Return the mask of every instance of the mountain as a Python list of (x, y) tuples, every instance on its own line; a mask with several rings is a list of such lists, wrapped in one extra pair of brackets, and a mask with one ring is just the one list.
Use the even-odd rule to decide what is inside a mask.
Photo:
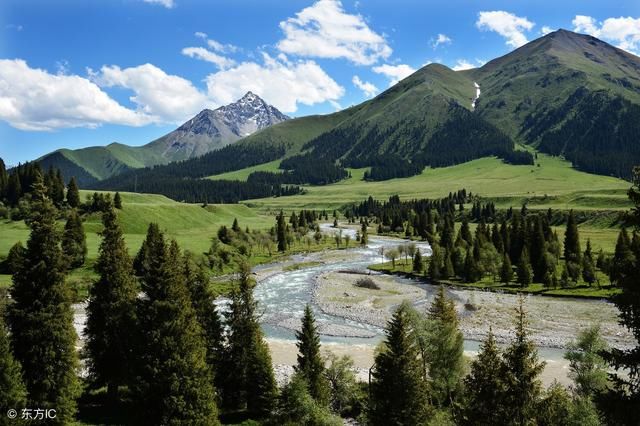
[(62, 149), (46, 155), (36, 160), (45, 168), (51, 166), (60, 168), (65, 176), (76, 176), (81, 186), (86, 186), (129, 170), (153, 166), (197, 157), (213, 150), (222, 148), (258, 131), (290, 119), (274, 107), (268, 104), (254, 93), (249, 92), (236, 102), (213, 110), (205, 109), (175, 130), (143, 146), (135, 147), (114, 143), (104, 147), (92, 147), (75, 150)]
[[(342, 179), (346, 173), (342, 167), (371, 168), (364, 177), (369, 180), (381, 180), (420, 173), (425, 166), (438, 167), (456, 164), (486, 156), (495, 156), (513, 164), (533, 164), (532, 149), (567, 158), (577, 168), (590, 172), (628, 178), (633, 165), (640, 163), (640, 58), (590, 36), (559, 30), (531, 42), (476, 69), (456, 72), (440, 64), (429, 64), (369, 101), (330, 115), (298, 118), (261, 130), (237, 143), (190, 160), (136, 173), (136, 182), (147, 182), (137, 189), (145, 191), (162, 191), (158, 182), (168, 183), (175, 179), (196, 179), (280, 160), (280, 173), (253, 172), (246, 185), (323, 184)], [(133, 189), (134, 174), (126, 173), (99, 184), (101, 188)]]

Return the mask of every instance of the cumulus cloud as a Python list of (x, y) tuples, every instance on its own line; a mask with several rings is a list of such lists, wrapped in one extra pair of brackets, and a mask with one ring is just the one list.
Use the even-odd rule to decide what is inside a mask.
[(458, 59), (455, 65), (451, 68), (455, 71), (458, 71), (470, 69), (475, 68), (475, 65), (466, 60), (462, 59)]
[(210, 104), (206, 94), (198, 90), (190, 81), (175, 75), (170, 75), (154, 65), (148, 63), (143, 65), (123, 69), (114, 65), (102, 67), (99, 72), (90, 72), (91, 80), (102, 87), (119, 87), (131, 90), (135, 94), (129, 99), (138, 106), (138, 111), (151, 118), (153, 122), (180, 123), (186, 120)]
[(384, 37), (371, 29), (361, 15), (347, 14), (339, 0), (319, 0), (311, 6), (305, 8), (292, 17), (280, 23), (280, 28), (284, 31), (285, 38), (279, 41), (277, 45), (278, 49), (285, 53), (308, 57), (331, 58), (344, 58), (358, 65), (370, 65), (375, 63), (379, 60), (388, 58), (392, 52)]
[(209, 97), (217, 104), (222, 105), (236, 100), (248, 91), (252, 91), (280, 110), (287, 113), (296, 112), (298, 104), (311, 105), (328, 101), (336, 101), (344, 95), (344, 88), (339, 85), (315, 62), (311, 60), (290, 61), (285, 57), (274, 58), (263, 52), (263, 63), (251, 62), (243, 62), (232, 68), (208, 75), (206, 79)]
[(473, 63), (467, 60), (463, 59), (458, 59), (455, 65), (451, 68), (455, 71), (460, 71), (464, 70), (471, 69), (483, 66), (486, 62), (486, 61), (479, 59), (475, 59), (475, 63)]
[(386, 76), (390, 81), (389, 86), (393, 86), (401, 80), (407, 77), (416, 71), (415, 69), (410, 66), (405, 64), (392, 65), (386, 64), (385, 64), (371, 68), (373, 72)]
[(435, 50), (439, 46), (447, 44), (451, 44), (452, 40), (451, 38), (444, 34), (439, 33), (441, 34), (438, 34), (436, 39), (432, 42), (432, 46)]
[(554, 31), (556, 31), (555, 30), (548, 26), (543, 26), (540, 31), (540, 32), (542, 35), (546, 35)]
[(372, 98), (379, 90), (375, 85), (369, 82), (362, 81), (358, 75), (354, 75), (352, 79), (353, 84), (363, 92), (367, 98)]
[(624, 17), (612, 18), (608, 18), (599, 24), (593, 17), (581, 15), (576, 15), (572, 22), (574, 26), (574, 31), (589, 34), (594, 36), (616, 44), (620, 48), (640, 56), (640, 18)]
[(143, 0), (145, 3), (156, 4), (163, 6), (166, 8), (170, 9), (174, 7), (176, 5), (175, 4), (174, 0)]
[(206, 61), (215, 64), (218, 68), (223, 69), (229, 68), (235, 64), (235, 61), (229, 58), (222, 56), (207, 49), (202, 47), (187, 47), (182, 49), (182, 54), (190, 57)]
[(511, 13), (504, 11), (483, 11), (479, 13), (476, 25), (479, 29), (493, 31), (503, 36), (506, 40), (506, 44), (514, 48), (520, 47), (528, 41), (524, 32), (529, 31), (536, 25), (524, 17), (519, 17)]
[(3, 59), (0, 63), (0, 119), (7, 121), (13, 127), (24, 130), (43, 131), (72, 127), (87, 127), (92, 128), (107, 123), (135, 126), (147, 125), (151, 120), (144, 112), (131, 110), (121, 105), (110, 97), (94, 83), (87, 79), (76, 75), (52, 74), (43, 69), (32, 68), (22, 59), (9, 60)]
[(194, 33), (194, 36), (198, 38), (207, 39), (208, 35), (206, 33), (198, 31)]

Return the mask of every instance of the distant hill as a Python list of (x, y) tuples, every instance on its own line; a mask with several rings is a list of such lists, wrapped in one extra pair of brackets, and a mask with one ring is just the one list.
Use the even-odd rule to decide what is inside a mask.
[[(190, 183), (183, 178), (197, 179), (248, 168), (279, 160), (280, 173), (258, 168), (247, 177), (243, 190), (247, 194), (255, 189), (255, 185), (278, 188), (284, 185), (325, 184), (344, 179), (348, 174), (345, 168), (369, 168), (363, 179), (375, 181), (420, 174), (425, 166), (440, 167), (458, 164), (478, 158), (493, 156), (512, 164), (534, 164), (533, 150), (567, 158), (577, 169), (629, 179), (632, 167), (640, 162), (640, 59), (593, 37), (559, 30), (531, 42), (476, 69), (456, 72), (440, 64), (427, 65), (369, 101), (333, 114), (292, 119), (261, 130), (233, 144), (195, 158), (135, 172), (124, 170), (117, 175), (96, 184), (98, 188), (160, 192), (168, 185), (174, 188), (173, 194), (183, 194)], [(189, 192), (187, 199), (201, 199), (215, 194), (202, 189)]]
[(228, 145), (257, 131), (289, 119), (288, 117), (253, 93), (249, 91), (245, 96), (233, 103), (214, 110), (205, 109), (175, 130), (143, 146), (133, 147), (117, 143), (113, 143), (105, 147), (92, 147), (75, 150), (62, 149), (46, 155), (37, 160), (45, 168), (51, 166), (61, 169), (65, 176), (76, 176), (80, 185), (84, 187), (126, 171), (193, 158)]

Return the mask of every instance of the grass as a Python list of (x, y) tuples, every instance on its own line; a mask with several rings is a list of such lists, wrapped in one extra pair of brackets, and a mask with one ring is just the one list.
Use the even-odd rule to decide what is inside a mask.
[(558, 209), (613, 210), (626, 210), (631, 206), (625, 194), (631, 184), (621, 179), (582, 172), (572, 168), (570, 163), (559, 158), (538, 154), (538, 166), (508, 165), (495, 158), (483, 158), (454, 166), (434, 169), (428, 168), (420, 175), (411, 177), (378, 182), (367, 182), (362, 180), (365, 169), (351, 169), (352, 178), (330, 185), (305, 187), (306, 194), (244, 201), (245, 205), (265, 211), (277, 211), (281, 209), (302, 208), (329, 209), (338, 208), (346, 204), (363, 201), (370, 196), (384, 201), (391, 195), (399, 195), (402, 199), (425, 198), (441, 198), (451, 192), (464, 188), (485, 198), (495, 201), (497, 207), (504, 208), (512, 206), (518, 207), (526, 201), (530, 208), (545, 209), (550, 207)]
[(242, 169), (235, 171), (224, 173), (217, 175), (209, 176), (208, 179), (215, 180), (229, 180), (246, 181), (251, 173), (258, 171), (264, 171), (269, 172), (282, 173), (282, 170), (278, 168), (282, 160), (276, 160), (274, 161)]
[(294, 271), (306, 268), (309, 268), (323, 264), (321, 262), (313, 261), (309, 261), (307, 262), (301, 262), (288, 265), (283, 268), (283, 271)]
[[(484, 290), (496, 292), (502, 292), (515, 294), (520, 293), (532, 294), (544, 296), (590, 298), (598, 299), (609, 298), (618, 293), (621, 290), (610, 285), (603, 285), (599, 286), (595, 285), (591, 287), (580, 283), (572, 287), (562, 288), (547, 288), (539, 283), (534, 283), (528, 286), (524, 287), (512, 282), (507, 284), (495, 282), (489, 277), (484, 277), (481, 281), (470, 283), (465, 283), (459, 280), (438, 280), (439, 284), (448, 285), (472, 289)], [(423, 273), (417, 274), (413, 273), (411, 261), (405, 263), (404, 259), (400, 259), (395, 261), (395, 266), (390, 262), (371, 265), (367, 268), (376, 271), (391, 274), (409, 276), (423, 280), (427, 279)], [(603, 281), (607, 278), (600, 273), (601, 280)]]

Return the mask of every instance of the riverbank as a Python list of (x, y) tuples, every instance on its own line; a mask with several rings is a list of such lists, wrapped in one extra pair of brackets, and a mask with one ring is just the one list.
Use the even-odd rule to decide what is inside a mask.
[[(314, 283), (312, 300), (323, 313), (351, 320), (355, 320), (382, 328), (386, 325), (396, 307), (404, 300), (408, 300), (420, 310), (427, 310), (438, 286), (413, 281), (399, 282), (387, 275), (368, 275), (381, 289), (377, 290), (355, 287), (355, 282), (361, 275), (338, 272), (329, 272), (318, 275)], [(620, 348), (630, 348), (635, 346), (634, 336), (618, 324), (618, 312), (613, 304), (600, 300), (561, 299), (528, 295), (524, 298), (530, 324), (531, 338), (537, 346), (564, 349), (575, 339), (579, 330), (591, 325), (600, 324), (602, 335), (610, 345)], [(454, 301), (460, 320), (460, 327), (466, 340), (482, 341), (491, 329), (499, 343), (507, 343), (512, 339), (514, 315), (520, 296), (516, 295), (447, 287), (447, 296)]]
[[(522, 287), (516, 283), (510, 283), (506, 284), (493, 281), (489, 278), (484, 278), (483, 280), (472, 283), (466, 283), (460, 280), (438, 280), (436, 284), (440, 284), (457, 288), (487, 291), (512, 294), (527, 294), (558, 298), (565, 297), (598, 300), (605, 299), (609, 299), (614, 295), (619, 293), (621, 290), (610, 285), (596, 286), (579, 285), (565, 288), (547, 288), (543, 284), (537, 283)], [(370, 270), (386, 274), (410, 278), (425, 282), (431, 282), (425, 277), (424, 272), (416, 274), (412, 270), (412, 262), (405, 263), (403, 259), (395, 261), (395, 266), (392, 262), (388, 262), (367, 266)]]
[[(322, 354), (332, 353), (337, 356), (349, 355), (354, 361), (354, 369), (358, 380), (367, 382), (369, 369), (374, 364), (375, 350), (375, 345), (360, 345), (329, 343), (322, 345)], [(293, 367), (297, 362), (297, 348), (293, 340), (267, 339), (271, 354), (277, 381), (280, 385), (286, 383), (293, 373)], [(568, 376), (569, 364), (565, 359), (559, 360), (547, 360), (541, 378), (544, 385), (548, 386), (556, 380), (564, 385), (570, 385), (571, 381)], [(476, 351), (465, 351), (465, 357), (470, 361), (478, 355)]]

